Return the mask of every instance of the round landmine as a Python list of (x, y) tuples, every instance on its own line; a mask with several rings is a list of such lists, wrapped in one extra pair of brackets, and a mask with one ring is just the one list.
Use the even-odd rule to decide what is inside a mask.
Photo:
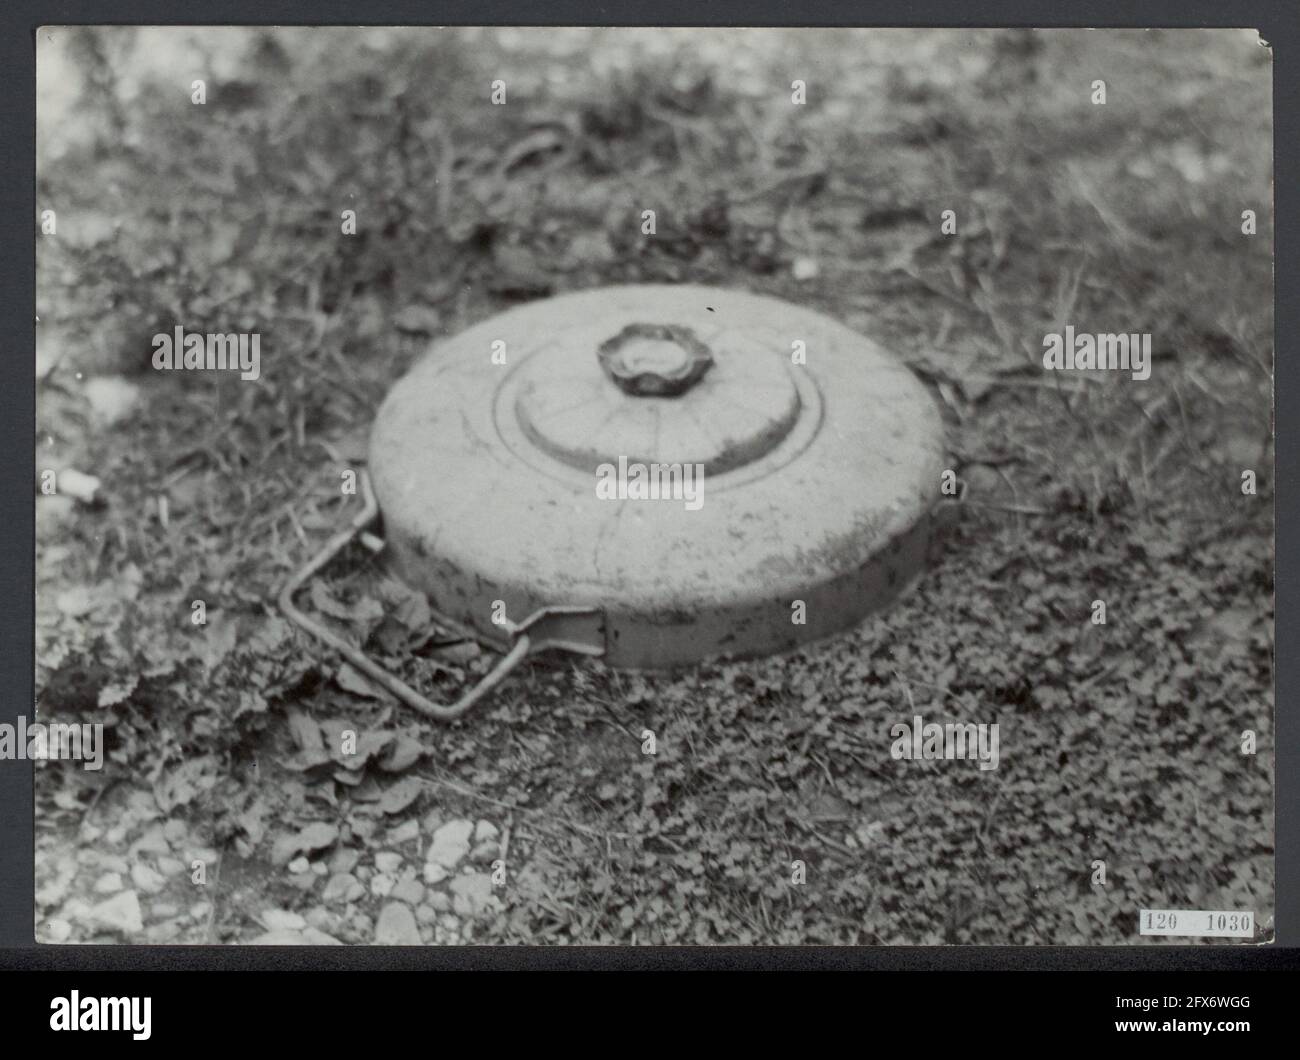
[(393, 560), (401, 576), (427, 594), (435, 608), (491, 643), (507, 643), (502, 617), (517, 622), (545, 607), (588, 608), (600, 621), (575, 620), (571, 635), (618, 667), (665, 668), (722, 655), (753, 655), (783, 650), (852, 625), (891, 600), (922, 570), (942, 465), (942, 425), (933, 400), (904, 364), (872, 341), (821, 314), (769, 297), (707, 287), (654, 285), (607, 288), (556, 297), (507, 311), (437, 345), (393, 389), (380, 410), (371, 437), (370, 468)]

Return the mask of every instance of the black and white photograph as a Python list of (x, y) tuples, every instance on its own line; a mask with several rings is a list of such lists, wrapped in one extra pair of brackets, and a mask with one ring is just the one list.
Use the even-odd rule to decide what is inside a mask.
[(35, 766), (35, 940), (48, 946), (1255, 947), (1275, 941), (1273, 51), (1256, 29), (48, 26), (36, 30), (35, 701), (0, 733), (0, 758)]

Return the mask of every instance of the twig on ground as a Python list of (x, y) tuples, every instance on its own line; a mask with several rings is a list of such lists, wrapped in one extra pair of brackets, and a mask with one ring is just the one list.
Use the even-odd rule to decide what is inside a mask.
[(1024, 515), (1047, 516), (1053, 514), (1050, 510), (1026, 505), (1007, 505), (980, 501), (966, 500), (961, 502), (961, 506), (968, 506)]

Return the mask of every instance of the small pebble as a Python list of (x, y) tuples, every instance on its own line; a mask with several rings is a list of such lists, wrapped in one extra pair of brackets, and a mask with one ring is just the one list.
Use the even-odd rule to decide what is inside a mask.
[(149, 894), (155, 894), (162, 890), (168, 880), (164, 876), (143, 862), (137, 862), (131, 869), (131, 876), (132, 882), (137, 889)]
[(820, 272), (820, 268), (816, 260), (808, 257), (799, 257), (793, 262), (792, 269), (793, 277), (797, 280), (807, 280), (817, 277)]
[(156, 862), (158, 870), (165, 875), (170, 877), (182, 875), (187, 873), (187, 867), (185, 863), (174, 857), (166, 856), (164, 857), (159, 857)]
[(128, 873), (130, 867), (126, 858), (116, 855), (95, 853), (92, 858), (104, 871), (122, 874)]
[(418, 906), (423, 901), (425, 894), (425, 887), (420, 881), (412, 878), (400, 881), (391, 891), (391, 897), (407, 903), (412, 906)]
[(116, 872), (108, 872), (99, 877), (94, 884), (94, 890), (101, 894), (112, 894), (120, 891), (124, 888), (124, 883), (120, 874)]
[(315, 886), (319, 879), (317, 875), (310, 871), (290, 875), (289, 882), (293, 887), (305, 893), (311, 891)]
[(419, 839), (420, 831), (419, 824), (413, 818), (390, 830), (387, 837), (388, 843), (397, 846)]
[(78, 921), (85, 921), (90, 919), (90, 905), (80, 898), (71, 898), (63, 906), (62, 913), (65, 918)]
[(338, 847), (331, 856), (329, 860), (329, 872), (334, 873), (350, 873), (355, 867), (360, 858), (360, 852), (354, 848)]
[(497, 857), (499, 850), (498, 843), (493, 839), (481, 841), (476, 845), (471, 853), (470, 858), (474, 863), (481, 865), (490, 864)]
[(474, 829), (473, 823), (467, 820), (453, 820), (439, 827), (433, 835), (426, 859), (430, 863), (436, 863), (448, 869), (454, 868), (469, 851), (470, 839)]
[(330, 877), (325, 886), (322, 896), (323, 902), (334, 903), (346, 901), (354, 887), (359, 887), (358, 881), (351, 873), (337, 873)]
[(141, 910), (135, 891), (126, 890), (92, 908), (89, 912), (89, 917), (96, 925), (114, 930), (123, 935), (128, 936), (137, 934), (143, 930)]
[(421, 945), (421, 940), (415, 916), (410, 908), (403, 903), (394, 901), (386, 904), (380, 914), (375, 930), (374, 942), (378, 945)]
[(167, 855), (171, 850), (164, 826), (160, 825), (154, 825), (130, 845), (129, 852), (134, 857), (143, 852)]
[(146, 941), (152, 944), (163, 944), (175, 941), (181, 934), (181, 926), (176, 920), (166, 920), (149, 926), (144, 933)]
[(278, 909), (268, 909), (262, 913), (259, 918), (268, 931), (285, 930), (295, 931), (300, 930), (306, 926), (306, 922), (303, 916), (294, 912)]

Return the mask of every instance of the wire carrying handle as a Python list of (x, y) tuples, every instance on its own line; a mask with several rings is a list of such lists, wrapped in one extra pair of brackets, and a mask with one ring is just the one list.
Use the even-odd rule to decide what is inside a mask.
[[(359, 538), (376, 552), (383, 547), (383, 542), (367, 532), (380, 513), (367, 472), (360, 471), (363, 507), (347, 528), (334, 535), (316, 555), (287, 581), (278, 595), (278, 605), (283, 614), (298, 627), (340, 654), (343, 658), (416, 711), (438, 722), (454, 721), (491, 693), (530, 652), (556, 647), (584, 654), (603, 655), (603, 614), (596, 608), (560, 607), (541, 609), (522, 623), (505, 623), (512, 644), (497, 664), (461, 697), (451, 704), (434, 703), (321, 622), (299, 609), (293, 600), (299, 591), (353, 541)], [(574, 616), (585, 624), (574, 637), (546, 636), (545, 625), (553, 623), (572, 630)]]

